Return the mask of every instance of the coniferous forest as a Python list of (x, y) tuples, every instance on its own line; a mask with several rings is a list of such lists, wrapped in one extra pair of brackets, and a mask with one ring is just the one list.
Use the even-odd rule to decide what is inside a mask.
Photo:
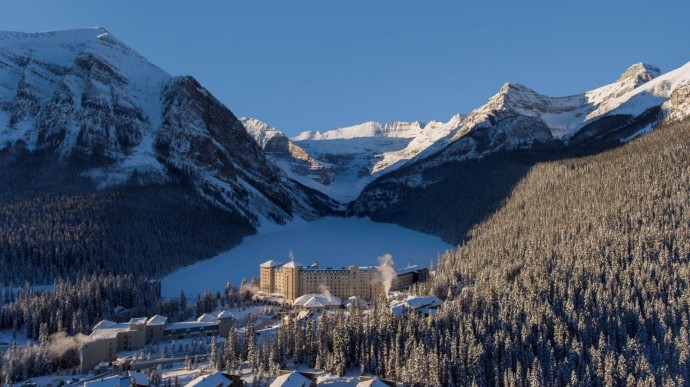
[(468, 371), (461, 374), (470, 381), (497, 383), (502, 380), (529, 380), (542, 384), (603, 384), (682, 385), (690, 383), (689, 302), (688, 276), (690, 254), (690, 127), (687, 122), (663, 125), (653, 132), (616, 149), (595, 156), (537, 164), (515, 188), (503, 208), (473, 230), (470, 241), (443, 259), (429, 290), (437, 294), (447, 294), (457, 310), (448, 321), (452, 321), (463, 343), (474, 343), (481, 355), (478, 361), (466, 363)]
[(99, 190), (88, 177), (82, 176), (84, 169), (77, 163), (65, 163), (48, 154), (5, 154), (0, 157), (0, 179), (4, 182), (0, 188), (0, 254), (3, 258), (3, 269), (0, 273), (0, 284), (22, 286), (26, 280), (34, 284), (50, 284), (56, 279), (75, 279), (77, 275), (133, 273), (138, 276), (159, 277), (175, 269), (212, 256), (239, 244), (244, 236), (253, 232), (253, 228), (246, 220), (235, 213), (215, 207), (200, 199), (182, 173), (171, 173), (178, 181), (160, 185), (139, 185), (135, 176), (129, 184)]

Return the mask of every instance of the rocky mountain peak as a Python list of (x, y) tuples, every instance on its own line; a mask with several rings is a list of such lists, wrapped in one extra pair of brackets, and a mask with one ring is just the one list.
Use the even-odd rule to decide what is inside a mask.
[(241, 117), (240, 120), (244, 126), (248, 134), (251, 135), (263, 150), (268, 158), (278, 165), (290, 176), (307, 186), (324, 185), (328, 185), (333, 181), (332, 171), (322, 163), (314, 159), (303, 149), (291, 141), (284, 133), (273, 127), (255, 118)]
[(463, 136), (466, 132), (479, 125), (487, 124), (494, 125), (496, 120), (506, 117), (522, 113), (527, 110), (532, 110), (537, 106), (543, 106), (546, 98), (527, 86), (517, 83), (510, 82), (504, 84), (497, 93), (488, 100), (486, 104), (472, 111), (462, 123), (466, 130), (456, 133), (456, 137)]
[(511, 109), (517, 106), (525, 105), (525, 103), (529, 104), (544, 98), (539, 93), (528, 87), (519, 83), (508, 82), (504, 84), (496, 95), (495, 95), (490, 99), (489, 104), (493, 109)]
[(618, 82), (623, 82), (628, 80), (632, 80), (635, 84), (635, 86), (639, 86), (659, 76), (661, 73), (659, 68), (645, 63), (639, 62), (629, 67), (621, 76), (618, 80)]
[(518, 92), (534, 92), (532, 89), (526, 86), (519, 83), (511, 82), (507, 82), (500, 89), (498, 94), (506, 94)]

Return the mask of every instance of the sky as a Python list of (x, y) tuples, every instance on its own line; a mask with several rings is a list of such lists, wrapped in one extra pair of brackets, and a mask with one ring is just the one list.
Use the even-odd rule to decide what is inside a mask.
[(690, 62), (690, 29), (687, 24), (690, 2), (672, 1), (469, 1), (338, 1), (139, 1), (65, 1), (5, 0), (0, 3), (0, 30), (31, 32), (101, 26), (172, 75), (192, 75), (238, 116), (256, 117), (292, 136), (306, 130), (327, 130), (368, 121), (445, 121), (458, 112), (465, 114), (485, 103), (506, 82), (520, 82), (545, 95), (561, 96), (579, 93), (610, 83), (634, 63), (647, 62), (668, 71)]

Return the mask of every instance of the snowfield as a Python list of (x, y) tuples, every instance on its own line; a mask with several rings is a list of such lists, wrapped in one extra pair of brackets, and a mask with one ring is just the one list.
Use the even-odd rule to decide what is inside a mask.
[(439, 238), (403, 228), (392, 224), (377, 223), (365, 218), (342, 218), (329, 217), (310, 222), (296, 220), (284, 226), (271, 225), (263, 228), (255, 235), (246, 237), (242, 244), (231, 250), (177, 271), (162, 279), (162, 297), (178, 297), (183, 289), (188, 297), (195, 297), (206, 290), (215, 291), (223, 290), (229, 279), (234, 286), (238, 286), (244, 277), (248, 282), (252, 277), (258, 277), (260, 263), (272, 259), (287, 263), (292, 252), (296, 261), (306, 266), (317, 260), (322, 267), (341, 268), (352, 264), (372, 266), (377, 264), (377, 258), (387, 253), (391, 253), (398, 268), (411, 264), (426, 266), (451, 247)]

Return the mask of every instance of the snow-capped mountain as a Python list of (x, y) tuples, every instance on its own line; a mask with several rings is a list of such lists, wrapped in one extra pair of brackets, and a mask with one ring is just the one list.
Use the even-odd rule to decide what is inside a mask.
[[(293, 154), (291, 163), (276, 162), (292, 176), (303, 184), (322, 192), (343, 204), (356, 199), (363, 188), (378, 176), (398, 168), (403, 165), (429, 146), (450, 133), (461, 122), (461, 115), (456, 115), (446, 123), (433, 121), (425, 124), (418, 122), (401, 122), (383, 123), (371, 122), (324, 132), (313, 131), (303, 132), (290, 140), (289, 146), (303, 151), (310, 156), (310, 168), (305, 175), (304, 171), (294, 159), (304, 158)], [(258, 142), (262, 144), (262, 138), (271, 139), (278, 137), (285, 143), (285, 136), (257, 120), (253, 120), (256, 124), (245, 123), (250, 127), (260, 128), (254, 132)], [(328, 180), (321, 176), (326, 170), (328, 174)]]
[(82, 173), (90, 177), (102, 188), (136, 180), (139, 184), (165, 183), (182, 174), (192, 182), (197, 192), (216, 205), (238, 212), (255, 225), (265, 217), (281, 222), (297, 214), (306, 218), (316, 217), (329, 205), (327, 199), (292, 180), (265, 157), (264, 153), (237, 118), (193, 78), (172, 76), (154, 65), (101, 28), (40, 33), (0, 32), (0, 147), (5, 149), (52, 152), (66, 163), (76, 160), (87, 166)]
[(561, 140), (566, 140), (571, 137), (581, 128), (594, 119), (613, 109), (597, 109), (601, 106), (611, 106), (609, 102), (659, 75), (659, 68), (639, 63), (628, 68), (616, 82), (582, 94), (563, 97), (551, 97), (542, 95), (527, 87), (516, 83), (506, 83), (486, 104), (472, 112), (459, 130), (450, 141), (456, 140), (474, 129), (492, 125), (505, 117), (521, 116), (537, 118), (547, 126), (553, 138)]
[[(628, 139), (639, 130), (646, 130), (664, 116), (679, 119), (689, 115), (686, 95), (690, 89), (690, 63), (676, 70), (661, 76), (658, 68), (639, 62), (627, 69), (616, 82), (585, 93), (563, 97), (551, 97), (540, 94), (523, 85), (508, 82), (484, 105), (474, 110), (454, 129), (450, 135), (440, 139), (414, 160), (416, 166), (423, 169), (423, 165), (478, 158), (500, 150), (531, 149), (552, 149), (571, 146), (598, 139), (608, 135), (619, 136), (618, 140)], [(424, 184), (418, 176), (409, 179), (410, 184)]]
[[(395, 172), (381, 176), (366, 187), (358, 199), (350, 204), (349, 212), (353, 214), (368, 215), (376, 219), (396, 222), (394, 212), (404, 208), (409, 215), (405, 225), (414, 228), (413, 218), (422, 219), (421, 214), (415, 214), (428, 208), (427, 200), (437, 200), (434, 204), (443, 207), (443, 201), (453, 196), (439, 192), (446, 190), (463, 190), (450, 174), (472, 178), (473, 172), (456, 169), (471, 168), (481, 169), (479, 165), (462, 162), (484, 159), (491, 155), (511, 151), (537, 151), (557, 157), (560, 152), (577, 148), (605, 149), (650, 131), (661, 118), (681, 119), (690, 115), (690, 62), (678, 69), (662, 75), (656, 67), (639, 63), (629, 67), (616, 82), (582, 94), (564, 97), (548, 97), (520, 84), (507, 83), (484, 105), (474, 110), (446, 136), (439, 139)], [(463, 204), (449, 202), (445, 205), (450, 214), (452, 207)], [(494, 158), (494, 168), (501, 168), (501, 160)]]

